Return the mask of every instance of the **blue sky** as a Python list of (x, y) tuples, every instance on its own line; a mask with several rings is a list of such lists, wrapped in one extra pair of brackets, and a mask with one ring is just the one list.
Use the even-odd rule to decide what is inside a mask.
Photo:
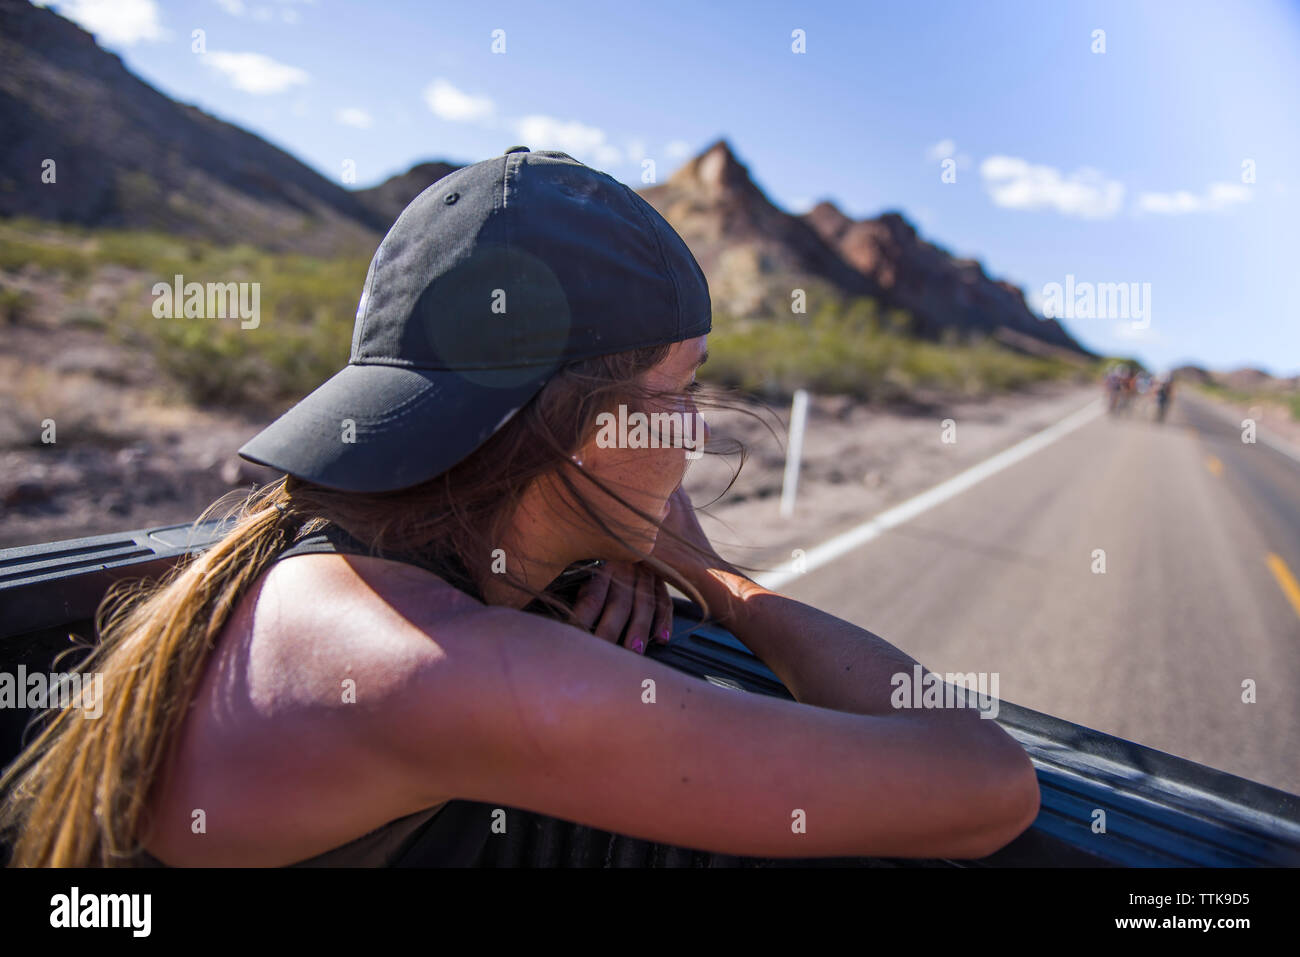
[[(668, 0), (650, 6), (591, 2), (453, 4), (390, 0), (53, 0), (48, 5), (85, 25), (132, 70), (170, 96), (251, 129), (340, 183), (350, 160), (357, 186), (369, 186), (422, 160), (474, 163), (515, 145), (562, 150), (639, 188), (647, 157), (662, 182), (686, 158), (724, 136), (774, 203), (795, 213), (827, 198), (855, 218), (901, 209), (929, 240), (1022, 287), (1037, 306), (1051, 284), (1137, 283), (1146, 315), (1067, 318), (1066, 326), (1093, 350), (1137, 355), (1158, 369), (1190, 360), (1218, 369), (1252, 364), (1282, 375), (1300, 373), (1300, 187), (1300, 4), (1278, 2), (1068, 2), (698, 3)], [(193, 52), (195, 29), (203, 30), (204, 53)], [(803, 30), (804, 52), (793, 51), (795, 30)]]

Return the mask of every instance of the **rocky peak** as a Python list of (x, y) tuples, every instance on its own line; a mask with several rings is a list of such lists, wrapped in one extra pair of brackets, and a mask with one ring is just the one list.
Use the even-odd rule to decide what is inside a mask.
[(828, 200), (823, 200), (802, 216), (823, 237), (838, 239), (852, 226), (854, 221), (846, 215), (832, 202)]
[(739, 162), (726, 139), (719, 139), (700, 154), (683, 165), (669, 180), (669, 185), (688, 189), (694, 187), (714, 196), (730, 193), (743, 194), (759, 191), (753, 183), (746, 166)]

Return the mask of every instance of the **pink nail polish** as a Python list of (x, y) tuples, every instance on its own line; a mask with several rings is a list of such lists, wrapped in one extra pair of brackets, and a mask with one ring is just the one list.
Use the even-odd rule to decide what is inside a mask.
[(634, 650), (638, 653), (643, 653), (644, 647), (644, 642), (639, 638), (633, 641), (632, 646)]
[(659, 633), (660, 640), (666, 643), (668, 643), (670, 639), (670, 634), (669, 629), (665, 628)]

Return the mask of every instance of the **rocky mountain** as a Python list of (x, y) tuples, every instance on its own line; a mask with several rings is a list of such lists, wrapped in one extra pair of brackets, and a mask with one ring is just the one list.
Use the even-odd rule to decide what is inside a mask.
[(1184, 365), (1174, 368), (1171, 372), (1172, 376), (1177, 380), (1198, 385), (1213, 385), (1213, 376), (1209, 371), (1201, 367), (1193, 365)]
[(682, 166), (666, 183), (650, 186), (638, 191), (684, 238), (706, 274), (716, 306), (737, 316), (790, 314), (790, 289), (814, 287), (818, 291), (875, 297), (880, 291), (874, 281), (845, 262), (816, 232), (811, 225), (773, 205), (752, 180), (725, 140), (720, 140)]
[[(372, 251), (387, 223), (358, 197), (252, 133), (168, 98), (127, 70), (119, 57), (98, 47), (91, 34), (53, 12), (21, 0), (0, 1), (0, 216), (18, 215), (93, 226), (154, 229), (226, 242), (246, 241), (254, 235), (263, 246), (326, 253), (345, 250)], [(54, 160), (54, 182), (42, 182), (47, 160)]]
[(1180, 380), (1194, 384), (1216, 386), (1237, 392), (1254, 394), (1259, 396), (1300, 394), (1300, 376), (1282, 377), (1273, 375), (1262, 369), (1247, 367), (1230, 370), (1208, 370), (1202, 367), (1188, 364), (1174, 368), (1171, 373)]
[(1028, 308), (1022, 290), (1009, 282), (988, 278), (978, 260), (957, 258), (919, 236), (914, 226), (898, 212), (887, 212), (876, 218), (852, 220), (830, 202), (821, 202), (803, 217), (852, 267), (876, 281), (884, 301), (911, 313), (921, 334), (935, 335), (948, 328), (986, 333), (1014, 342), (1026, 337), (1071, 351), (1084, 351), (1056, 320), (1038, 318)]
[(1259, 392), (1285, 392), (1297, 389), (1297, 378), (1288, 378), (1276, 377), (1265, 371), (1257, 368), (1244, 367), (1229, 371), (1212, 373), (1216, 382), (1228, 388), (1242, 391)]
[(919, 237), (914, 227), (900, 214), (893, 211), (873, 219), (853, 220), (827, 201), (800, 217), (779, 209), (763, 194), (725, 140), (719, 140), (686, 164), (665, 183), (639, 191), (682, 234), (704, 269), (718, 308), (740, 316), (788, 314), (791, 290), (814, 276), (823, 291), (850, 296), (873, 296), (885, 307), (909, 311), (916, 334), (935, 337), (947, 329), (993, 335), (1019, 351), (1087, 353), (1056, 321), (1037, 318), (1029, 309), (1018, 286), (988, 277), (977, 260), (959, 259)]
[(385, 229), (394, 222), (407, 205), (426, 188), (460, 167), (442, 162), (424, 162), (413, 167), (405, 173), (390, 178), (377, 186), (355, 191), (354, 196), (386, 223)]

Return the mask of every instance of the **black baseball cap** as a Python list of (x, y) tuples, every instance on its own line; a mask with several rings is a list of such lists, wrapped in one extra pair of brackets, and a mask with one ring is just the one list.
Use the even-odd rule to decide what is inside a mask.
[(373, 256), (359, 303), (348, 365), (239, 449), (244, 458), (333, 489), (361, 492), (396, 491), (425, 482), (459, 463), (506, 423), (568, 361), (700, 337), (711, 330), (711, 300), (705, 276), (683, 240), (653, 207), (623, 183), (558, 151), (531, 151), (522, 146), (444, 176), (415, 198), (394, 223)]

